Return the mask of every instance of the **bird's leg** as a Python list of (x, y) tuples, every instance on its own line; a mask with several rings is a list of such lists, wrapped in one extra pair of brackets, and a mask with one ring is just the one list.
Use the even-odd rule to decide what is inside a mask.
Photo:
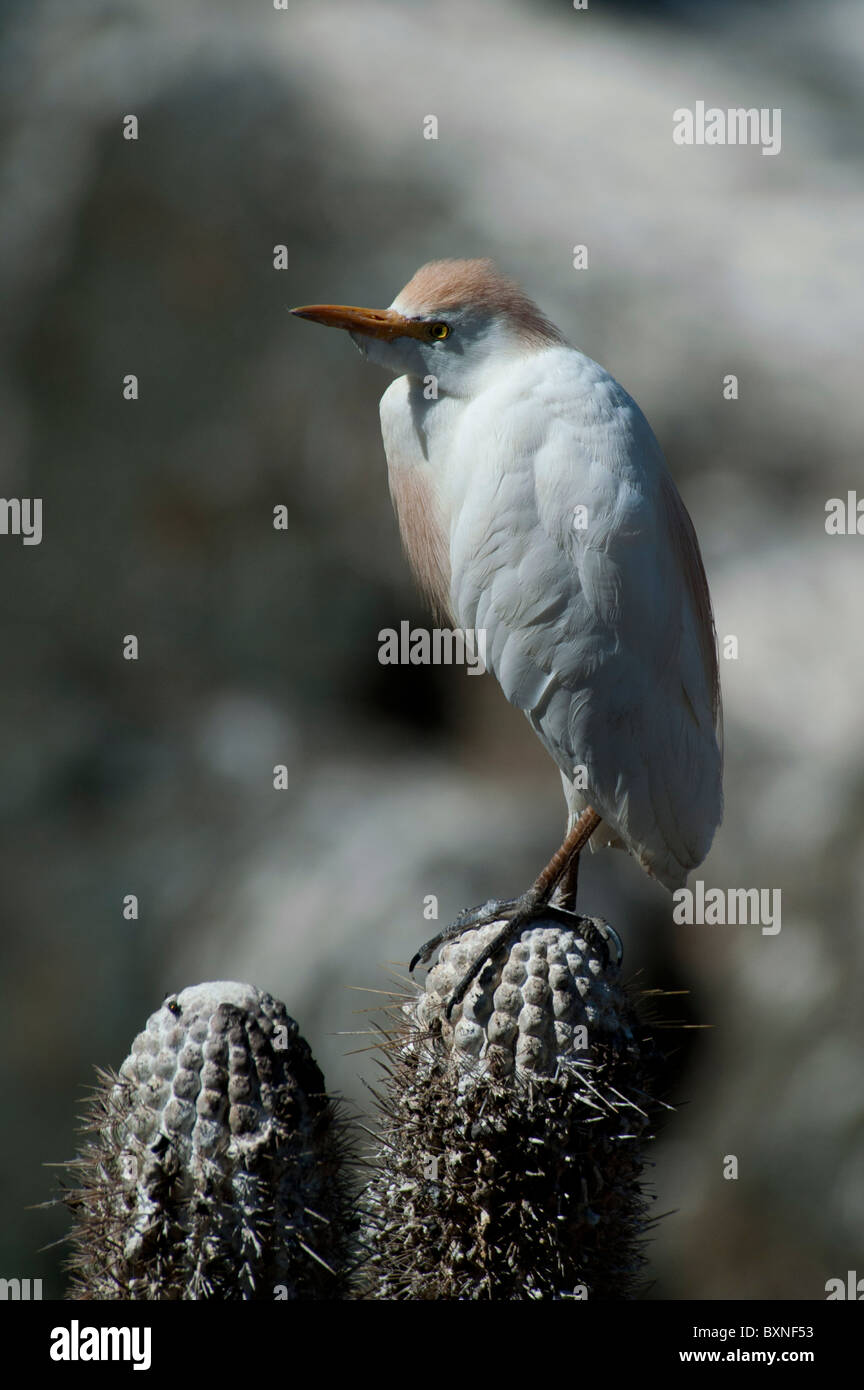
[(601, 919), (591, 919), (580, 916), (575, 912), (581, 856), (581, 847), (572, 853), (550, 899), (548, 911), (559, 920), (570, 918), (579, 923), (583, 934), (592, 938), (601, 948), (608, 958), (610, 944), (619, 963), (623, 955), (622, 943), (616, 932)]
[(536, 899), (538, 907), (547, 905), (556, 887), (569, 870), (574, 859), (578, 861), (578, 857), (590, 838), (601, 822), (601, 818), (591, 807), (587, 807), (581, 814), (559, 848), (525, 895), (519, 901), (520, 905), (531, 899)]
[(556, 886), (564, 874), (571, 870), (571, 866), (600, 822), (600, 817), (589, 807), (582, 814), (558, 850), (535, 881), (531, 888), (519, 898), (507, 900), (490, 899), (476, 908), (463, 910), (456, 919), (422, 946), (412, 959), (409, 969), (412, 973), (419, 963), (425, 963), (439, 946), (459, 937), (467, 930), (499, 920), (509, 920), (517, 914), (527, 914), (525, 920), (549, 903)]
[(448, 1015), (460, 1001), (487, 960), (494, 959), (519, 930), (536, 917), (546, 915), (572, 922), (582, 922), (564, 908), (550, 905), (550, 901), (560, 880), (566, 875), (572, 884), (572, 865), (600, 823), (601, 817), (589, 806), (582, 813), (562, 844), (530, 888), (518, 899), (505, 902), (490, 900), (478, 908), (463, 913), (451, 924), (419, 950), (409, 966), (412, 971), (418, 963), (427, 961), (437, 947), (459, 936), (472, 927), (503, 919), (505, 925), (491, 943), (472, 964), (452, 995), (448, 1005)]
[(557, 884), (552, 901), (556, 907), (572, 912), (574, 911), (577, 898), (579, 871), (581, 853), (577, 852), (571, 856)]
[(601, 822), (601, 818), (591, 807), (587, 807), (534, 883), (516, 902), (512, 910), (505, 914), (505, 925), (472, 963), (453, 992), (448, 1002), (446, 1012), (449, 1019), (453, 1010), (462, 1000), (471, 984), (487, 962), (493, 961), (514, 937), (531, 921), (540, 916), (547, 916), (581, 925), (583, 920), (565, 909), (550, 905), (550, 901), (559, 883)]

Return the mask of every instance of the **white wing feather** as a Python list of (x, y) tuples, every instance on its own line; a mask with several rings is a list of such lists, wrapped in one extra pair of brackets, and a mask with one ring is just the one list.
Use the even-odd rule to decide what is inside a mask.
[[(707, 588), (693, 529), (648, 423), (630, 397), (602, 368), (572, 349), (559, 348), (524, 359), (506, 378), (464, 407), (449, 435), (446, 467), (436, 481), (442, 516), (450, 531), (450, 604), (460, 625), (487, 630), (487, 662), (511, 702), (524, 711), (562, 772), (572, 819), (587, 804), (594, 806), (610, 831), (666, 886), (678, 887), (707, 853), (722, 812), (715, 641)], [(587, 788), (573, 787), (574, 767), (587, 768)], [(585, 529), (573, 523), (578, 505), (588, 509)]]

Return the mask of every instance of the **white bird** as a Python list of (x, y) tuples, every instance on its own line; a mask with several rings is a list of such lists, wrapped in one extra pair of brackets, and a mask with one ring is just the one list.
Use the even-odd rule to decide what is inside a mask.
[(695, 531), (648, 422), (635, 402), (607, 371), (572, 346), (526, 295), (487, 260), (443, 260), (424, 265), (385, 311), (337, 305), (304, 305), (293, 314), (348, 331), (365, 356), (397, 375), (380, 402), (381, 425), (393, 500), (407, 557), (432, 606), (456, 626), (486, 633), (486, 661), (510, 702), (522, 710), (560, 770), (568, 811), (566, 839), (527, 893), (507, 904), (492, 901), (462, 916), (419, 951), (411, 968), (444, 940), (481, 921), (505, 920), (500, 936), (474, 964), (451, 1001), (451, 1009), (486, 960), (533, 917), (573, 905), (579, 854), (586, 843), (626, 847), (648, 872), (673, 891), (706, 856), (722, 814), (721, 716), (716, 638), (708, 586)]

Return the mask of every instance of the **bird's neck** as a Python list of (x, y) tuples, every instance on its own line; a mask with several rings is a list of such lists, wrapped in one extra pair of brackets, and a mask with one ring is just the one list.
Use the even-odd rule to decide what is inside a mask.
[(391, 496), (398, 521), (403, 547), (419, 585), (438, 618), (450, 620), (450, 522), (445, 474), (448, 442), (465, 402), (447, 395), (431, 396), (421, 379), (404, 377), (394, 382), (382, 401), (381, 414)]

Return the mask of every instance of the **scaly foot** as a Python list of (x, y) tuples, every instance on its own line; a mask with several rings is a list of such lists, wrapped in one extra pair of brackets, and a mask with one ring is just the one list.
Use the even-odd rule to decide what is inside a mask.
[(614, 956), (615, 964), (620, 963), (623, 953), (621, 941), (614, 929), (600, 919), (588, 918), (548, 903), (532, 888), (518, 899), (506, 900), (491, 899), (476, 908), (464, 910), (456, 919), (422, 947), (413, 958), (410, 967), (411, 972), (419, 962), (425, 963), (438, 947), (458, 937), (468, 930), (501, 921), (502, 928), (471, 964), (455, 988), (447, 1004), (446, 1013), (449, 1020), (454, 1009), (460, 1004), (471, 985), (487, 964), (492, 964), (506, 949), (512, 940), (533, 921), (550, 919), (576, 930), (604, 955), (606, 965)]

